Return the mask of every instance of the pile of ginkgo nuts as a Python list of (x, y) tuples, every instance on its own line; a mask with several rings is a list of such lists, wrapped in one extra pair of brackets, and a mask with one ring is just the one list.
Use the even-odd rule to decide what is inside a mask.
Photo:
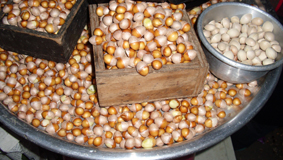
[(246, 98), (252, 95), (257, 87), (257, 80), (246, 84), (232, 84), (215, 78), (212, 74), (208, 73), (203, 90), (198, 96), (179, 99), (170, 99), (161, 101), (147, 102), (116, 106), (100, 107), (97, 100), (95, 79), (93, 72), (92, 63), (91, 46), (88, 42), (89, 34), (86, 28), (82, 33), (80, 38), (68, 62), (64, 64), (6, 51), (0, 48), (0, 100), (9, 110), (27, 123), (35, 127), (43, 130), (52, 135), (64, 140), (93, 147), (122, 148), (128, 149), (145, 148), (152, 148), (156, 146), (168, 145), (188, 140), (209, 130), (215, 128), (224, 121), (224, 119), (237, 110), (243, 108), (246, 102)]
[(108, 69), (136, 68), (138, 73), (144, 76), (148, 75), (149, 67), (150, 65), (156, 70), (161, 69), (163, 65), (169, 64), (188, 63), (196, 57), (197, 53), (192, 44), (187, 33), (191, 30), (191, 25), (183, 19), (185, 4), (176, 5), (167, 3), (155, 3), (139, 1), (123, 0), (112, 0), (106, 5), (98, 6), (95, 12), (98, 17), (99, 15), (99, 26), (94, 30), (93, 35), (89, 40), (92, 45), (103, 45), (104, 61)]
[[(192, 25), (194, 25), (195, 24), (198, 17), (204, 10), (210, 6), (219, 2), (221, 1), (215, 0), (211, 0), (209, 1), (208, 1), (198, 6), (196, 6), (193, 8), (187, 11), (187, 13), (191, 21)], [(229, 0), (232, 1), (234, 0)]]
[(2, 11), (6, 14), (2, 19), (2, 23), (6, 25), (11, 25), (29, 29), (38, 30), (36, 31), (51, 33), (56, 34), (64, 23), (73, 6), (76, 2), (76, 0), (13, 0), (13, 3), (4, 5)]

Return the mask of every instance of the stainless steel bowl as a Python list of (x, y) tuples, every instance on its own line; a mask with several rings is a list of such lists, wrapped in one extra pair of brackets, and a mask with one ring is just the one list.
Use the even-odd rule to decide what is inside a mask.
[(251, 13), (254, 19), (256, 17), (261, 17), (265, 21), (270, 21), (274, 25), (274, 29), (273, 33), (276, 35), (275, 38), (280, 44), (283, 49), (283, 37), (279, 35), (283, 35), (283, 27), (274, 17), (267, 13), (255, 7), (243, 3), (233, 2), (224, 2), (222, 3), (215, 4), (203, 11), (198, 19), (197, 26), (197, 32), (202, 43), (203, 49), (210, 67), (210, 71), (217, 77), (223, 80), (234, 83), (247, 83), (257, 79), (263, 76), (268, 72), (282, 65), (283, 61), (282, 57), (283, 57), (282, 51), (278, 55), (276, 62), (270, 65), (262, 66), (256, 66), (246, 65), (235, 61), (228, 58), (224, 56), (213, 48), (206, 39), (203, 33), (203, 27), (207, 24), (212, 20), (219, 21), (226, 17), (231, 18), (229, 17), (236, 16), (240, 17), (247, 13)]

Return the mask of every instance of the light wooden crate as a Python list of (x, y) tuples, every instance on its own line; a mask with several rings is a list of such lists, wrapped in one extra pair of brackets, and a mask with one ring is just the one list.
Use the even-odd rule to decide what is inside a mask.
[[(159, 70), (154, 70), (151, 66), (148, 75), (142, 76), (137, 72), (135, 68), (119, 69), (114, 69), (112, 70), (106, 69), (103, 58), (103, 53), (102, 46), (100, 45), (93, 46), (94, 57), (95, 75), (96, 83), (97, 87), (98, 99), (100, 106), (120, 105), (145, 102), (149, 102), (168, 99), (190, 97), (198, 95), (202, 91), (208, 70), (209, 66), (194, 30), (192, 29), (187, 33), (191, 42), (192, 42), (194, 49), (198, 51), (197, 57), (189, 63), (165, 65)], [(89, 10), (91, 30), (92, 34), (94, 30), (99, 24), (99, 19), (96, 13), (96, 5), (89, 5)], [(185, 9), (184, 12), (183, 20), (185, 20), (192, 26)]]

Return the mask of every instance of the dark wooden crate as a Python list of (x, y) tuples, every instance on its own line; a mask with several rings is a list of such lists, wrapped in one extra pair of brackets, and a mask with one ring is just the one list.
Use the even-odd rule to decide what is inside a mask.
[[(24, 54), (39, 58), (50, 60), (57, 62), (66, 63), (68, 60), (81, 34), (83, 29), (87, 23), (88, 4), (87, 0), (77, 0), (77, 1), (71, 10), (64, 23), (57, 34), (51, 34), (28, 29), (21, 28), (16, 26), (6, 25), (0, 23), (0, 47), (6, 50), (15, 52), (20, 54)], [(2, 11), (0, 14), (0, 19), (2, 19), (4, 15)]]
[[(208, 65), (207, 61), (194, 30), (192, 29), (187, 33), (195, 49), (199, 53), (193, 61), (189, 63), (165, 65), (159, 70), (154, 70), (151, 66), (148, 75), (144, 76), (139, 75), (135, 68), (120, 69), (110, 70), (106, 69), (104, 64), (102, 47), (101, 45), (93, 46), (94, 56), (94, 61), (96, 81), (98, 95), (98, 99), (100, 106), (104, 106), (119, 105), (146, 102), (175, 98), (181, 98), (195, 96), (199, 94), (202, 91), (207, 74), (209, 65)], [(95, 12), (96, 8), (96, 5), (89, 5), (91, 32), (99, 25), (99, 19)], [(191, 24), (191, 23), (187, 14), (185, 14), (184, 19)]]

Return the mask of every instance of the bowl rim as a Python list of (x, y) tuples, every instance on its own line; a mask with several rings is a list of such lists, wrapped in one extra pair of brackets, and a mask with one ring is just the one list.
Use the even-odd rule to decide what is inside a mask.
[(235, 6), (239, 6), (247, 8), (249, 10), (254, 10), (259, 13), (264, 15), (269, 18), (281, 29), (283, 30), (283, 26), (281, 24), (278, 20), (268, 13), (256, 7), (252, 6), (251, 5), (238, 2), (221, 2), (223, 3), (218, 3), (211, 6), (204, 10), (200, 15), (197, 22), (197, 29), (198, 35), (202, 43), (210, 53), (219, 59), (223, 62), (228, 64), (229, 65), (234, 67), (237, 68), (250, 71), (266, 71), (274, 69), (282, 65), (283, 61), (283, 57), (279, 60), (275, 61), (275, 63), (267, 65), (261, 66), (256, 66), (244, 64), (230, 59), (226, 57), (213, 48), (210, 44), (206, 39), (203, 33), (203, 30), (202, 21), (205, 15), (209, 13), (211, 10), (216, 8), (221, 7), (228, 5)]

